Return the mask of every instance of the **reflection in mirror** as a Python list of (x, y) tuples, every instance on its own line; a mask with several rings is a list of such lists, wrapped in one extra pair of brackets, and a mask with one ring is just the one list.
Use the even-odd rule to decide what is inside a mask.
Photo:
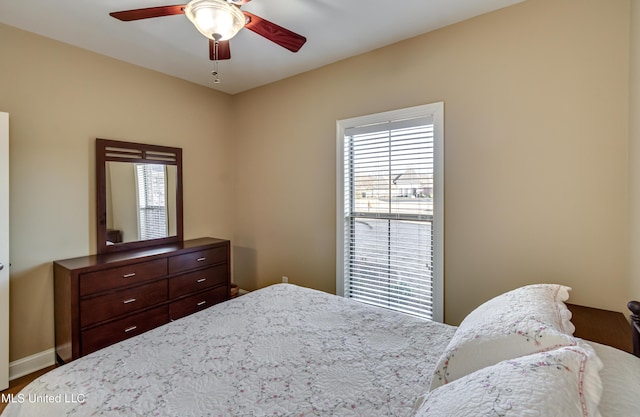
[(107, 253), (147, 247), (162, 244), (179, 242), (183, 240), (182, 197), (182, 149), (170, 147), (102, 139), (96, 139), (96, 193), (98, 253)]
[(176, 207), (177, 167), (172, 165), (131, 163), (125, 162), (107, 161), (105, 166), (106, 172), (106, 222), (107, 232), (106, 245), (177, 236)]

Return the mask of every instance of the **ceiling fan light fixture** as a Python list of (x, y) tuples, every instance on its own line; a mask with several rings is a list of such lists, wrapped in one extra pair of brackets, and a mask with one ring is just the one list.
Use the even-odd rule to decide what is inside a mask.
[(184, 11), (187, 17), (202, 34), (208, 38), (217, 41), (230, 39), (238, 33), (238, 31), (244, 27), (246, 20), (245, 16), (239, 8), (225, 0), (191, 0), (185, 7)]

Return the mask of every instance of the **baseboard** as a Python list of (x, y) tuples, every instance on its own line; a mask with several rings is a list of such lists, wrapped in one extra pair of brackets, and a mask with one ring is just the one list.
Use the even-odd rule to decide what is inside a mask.
[(9, 381), (13, 380), (40, 370), (49, 366), (54, 365), (56, 361), (55, 356), (55, 348), (52, 348), (35, 354), (9, 363)]

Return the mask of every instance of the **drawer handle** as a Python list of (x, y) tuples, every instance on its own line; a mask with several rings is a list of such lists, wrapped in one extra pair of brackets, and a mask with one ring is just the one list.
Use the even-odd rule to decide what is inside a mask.
[(123, 304), (127, 304), (135, 302), (136, 300), (135, 298), (131, 298), (126, 300), (125, 301), (124, 299)]
[(130, 327), (125, 329), (124, 332), (127, 333), (133, 331), (137, 329), (137, 326), (132, 326)]
[(206, 304), (206, 301), (202, 301), (198, 303), (197, 302), (197, 306), (201, 306)]
[(202, 258), (198, 258), (197, 261), (197, 262), (201, 262), (206, 260), (206, 257), (200, 257)]
[(199, 279), (195, 282), (200, 283), (204, 282), (208, 279), (205, 278), (202, 278), (200, 279)]
[(124, 278), (128, 278), (132, 277), (136, 275), (136, 273), (126, 273), (128, 274), (124, 274), (123, 277)]

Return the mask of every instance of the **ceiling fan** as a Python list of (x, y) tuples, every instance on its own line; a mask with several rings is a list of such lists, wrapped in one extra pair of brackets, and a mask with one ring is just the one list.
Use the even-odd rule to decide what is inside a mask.
[(155, 7), (129, 10), (109, 13), (111, 16), (122, 21), (130, 21), (174, 15), (184, 14), (205, 37), (209, 38), (209, 47), (210, 59), (216, 61), (230, 59), (229, 39), (236, 35), (238, 31), (244, 27), (293, 52), (297, 52), (306, 42), (306, 38), (278, 25), (246, 11), (241, 11), (239, 7), (252, 0), (191, 0), (187, 4)]

